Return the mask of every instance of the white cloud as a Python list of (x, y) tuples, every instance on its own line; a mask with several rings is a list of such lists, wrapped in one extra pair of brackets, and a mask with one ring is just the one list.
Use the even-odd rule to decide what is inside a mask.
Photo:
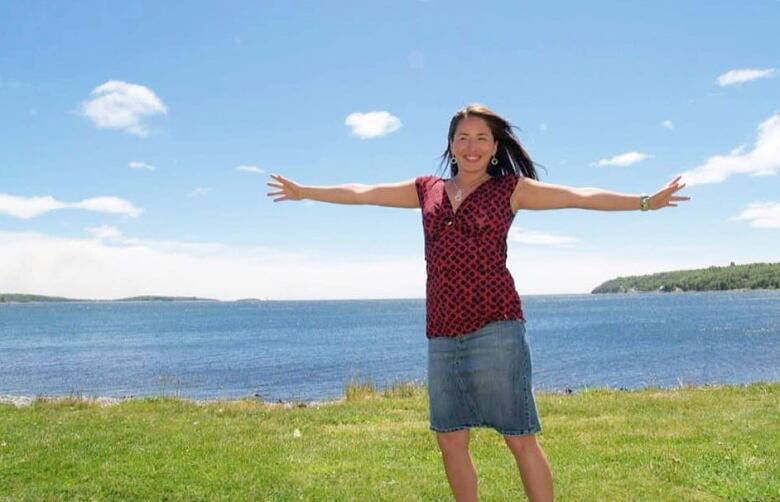
[(601, 166), (615, 166), (626, 167), (651, 157), (653, 156), (639, 152), (634, 151), (614, 156), (609, 159), (601, 159), (594, 165)]
[(531, 294), (551, 294), (588, 293), (597, 286), (608, 280), (623, 276), (641, 275), (673, 270), (703, 268), (710, 266), (714, 263), (724, 263), (724, 258), (714, 258), (701, 253), (690, 254), (683, 258), (677, 253), (668, 253), (668, 257), (660, 253), (637, 256), (624, 251), (590, 252), (564, 248), (532, 248), (510, 244), (507, 265), (513, 276), (517, 288), (521, 296)]
[(65, 205), (50, 196), (36, 197), (21, 197), (5, 194), (0, 194), (0, 213), (3, 213), (20, 218), (27, 219), (32, 218), (49, 211), (65, 207)]
[(235, 168), (237, 169), (235, 170), (239, 171), (255, 173), (262, 174), (266, 173), (266, 171), (256, 166), (252, 165), (241, 165)]
[(715, 155), (711, 157), (703, 164), (691, 170), (682, 173), (683, 181), (689, 186), (710, 183), (718, 183), (735, 174), (749, 174), (755, 176), (767, 176), (776, 174), (780, 169), (780, 114), (775, 114), (758, 126), (758, 136), (753, 149), (746, 152), (746, 145), (734, 149), (727, 155)]
[(124, 214), (137, 218), (144, 210), (137, 208), (130, 202), (116, 197), (106, 196), (92, 198), (73, 203), (59, 201), (50, 196), (34, 197), (22, 197), (6, 194), (0, 194), (0, 212), (23, 219), (30, 219), (53, 210), (71, 208), (77, 208), (100, 212)]
[(352, 129), (352, 134), (362, 139), (372, 138), (387, 135), (399, 129), (402, 125), (400, 119), (385, 111), (376, 111), (365, 113), (354, 112), (346, 117), (345, 124)]
[(752, 203), (737, 216), (729, 219), (732, 221), (740, 221), (745, 220), (750, 221), (751, 227), (760, 228), (780, 228), (780, 203), (766, 202)]
[(579, 239), (572, 237), (558, 235), (525, 229), (517, 227), (510, 228), (508, 240), (526, 244), (539, 245), (560, 246), (574, 243), (579, 241)]
[(740, 155), (744, 152), (747, 147), (748, 146), (744, 144), (735, 148), (730, 151), (730, 155), (735, 156)]
[(99, 128), (119, 129), (131, 134), (143, 137), (148, 134), (148, 129), (142, 121), (145, 117), (161, 114), (167, 114), (167, 108), (151, 89), (144, 86), (115, 80), (111, 80), (95, 88), (91, 93), (92, 98), (81, 103), (81, 113), (92, 120), (95, 125)]
[[(109, 299), (149, 294), (176, 296), (195, 296), (228, 300), (246, 298), (291, 299), (423, 298), (425, 294), (425, 263), (422, 256), (399, 257), (356, 255), (323, 257), (311, 252), (289, 252), (257, 247), (235, 247), (212, 243), (143, 240), (127, 237), (113, 226), (90, 228), (91, 238), (68, 238), (28, 232), (0, 232), (0, 283), (6, 292), (40, 294), (79, 298)], [(615, 277), (681, 269), (705, 267), (730, 260), (745, 261), (771, 261), (765, 256), (708, 256), (706, 252), (682, 253), (671, 250), (664, 255), (656, 250), (648, 258), (627, 254), (623, 251), (592, 253), (563, 248), (532, 248), (511, 241), (507, 262), (520, 294), (586, 293), (602, 282)]]
[(722, 87), (738, 84), (754, 80), (768, 77), (774, 74), (776, 70), (773, 67), (768, 69), (746, 69), (732, 70), (719, 76), (717, 80), (718, 85)]
[(80, 202), (68, 204), (68, 207), (85, 209), (93, 211), (121, 214), (126, 214), (133, 217), (139, 216), (143, 210), (135, 207), (131, 202), (115, 197), (104, 196), (87, 199)]
[(84, 230), (93, 235), (96, 239), (101, 240), (121, 240), (123, 237), (119, 230), (112, 226), (107, 225), (103, 225), (99, 227), (89, 227)]
[(156, 169), (155, 167), (146, 163), (138, 161), (132, 161), (128, 164), (130, 168), (135, 169), (143, 169), (151, 171), (155, 171)]
[(195, 189), (190, 192), (187, 196), (189, 197), (206, 196), (211, 190), (211, 188), (207, 187), (196, 187)]
[(425, 289), (425, 260), (388, 257), (322, 258), (306, 252), (282, 252), (266, 248), (240, 248), (211, 243), (155, 242), (127, 238), (111, 227), (89, 229), (95, 238), (66, 238), (33, 233), (0, 232), (0, 283), (7, 292), (30, 293), (92, 299), (107, 299), (149, 294), (176, 296), (195, 296), (231, 300), (243, 298), (299, 299), (395, 298), (423, 297)]
[(90, 234), (97, 240), (109, 244), (138, 247), (152, 248), (163, 252), (178, 253), (201, 257), (217, 256), (221, 256), (225, 257), (233, 254), (230, 248), (222, 244), (180, 241), (156, 240), (146, 240), (125, 236), (118, 228), (108, 225), (103, 225), (98, 227), (88, 227), (84, 230)]
[(666, 121), (662, 122), (662, 126), (670, 130), (674, 130), (674, 126), (671, 120), (664, 120)]

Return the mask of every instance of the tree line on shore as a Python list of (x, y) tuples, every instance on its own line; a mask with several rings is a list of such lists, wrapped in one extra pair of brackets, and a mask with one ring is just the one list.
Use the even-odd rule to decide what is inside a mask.
[(741, 265), (736, 265), (732, 262), (729, 266), (690, 270), (664, 272), (640, 276), (619, 277), (603, 283), (594, 289), (591, 293), (665, 292), (686, 291), (716, 291), (746, 289), (780, 289), (780, 263), (757, 263)]

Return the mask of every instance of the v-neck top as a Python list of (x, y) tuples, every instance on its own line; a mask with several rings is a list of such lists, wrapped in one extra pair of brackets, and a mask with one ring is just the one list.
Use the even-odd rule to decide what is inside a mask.
[(476, 331), (494, 320), (523, 319), (522, 305), (512, 277), (506, 266), (508, 232), (514, 217), (511, 206), (511, 196), (519, 179), (518, 175), (511, 174), (491, 178), (481, 184), (465, 197), (454, 212), (445, 188), (445, 179), (433, 176), (416, 177), (415, 183), (421, 209), (425, 241), (425, 253), (427, 274), (426, 297), (426, 338), (463, 335)]

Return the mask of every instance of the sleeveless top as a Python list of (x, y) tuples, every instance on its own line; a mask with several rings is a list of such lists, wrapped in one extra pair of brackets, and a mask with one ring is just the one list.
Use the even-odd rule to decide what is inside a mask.
[(415, 183), (421, 209), (424, 230), (427, 277), (426, 292), (426, 338), (460, 335), (474, 332), (494, 320), (523, 319), (522, 305), (511, 275), (506, 267), (508, 231), (514, 218), (510, 203), (511, 196), (520, 176), (512, 174), (489, 178), (471, 192), (454, 213), (445, 188), (445, 179), (433, 176), (416, 177)]

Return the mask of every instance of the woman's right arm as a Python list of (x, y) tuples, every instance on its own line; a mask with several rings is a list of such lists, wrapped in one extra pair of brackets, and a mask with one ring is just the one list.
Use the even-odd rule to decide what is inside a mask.
[(278, 175), (270, 175), (276, 181), (267, 183), (268, 186), (279, 189), (277, 192), (269, 192), (267, 196), (282, 196), (274, 199), (274, 203), (285, 200), (300, 200), (307, 199), (325, 202), (343, 204), (363, 204), (405, 208), (419, 208), (419, 201), (415, 185), (415, 179), (395, 183), (371, 185), (355, 184), (348, 184), (332, 186), (308, 186), (300, 185), (291, 180)]

